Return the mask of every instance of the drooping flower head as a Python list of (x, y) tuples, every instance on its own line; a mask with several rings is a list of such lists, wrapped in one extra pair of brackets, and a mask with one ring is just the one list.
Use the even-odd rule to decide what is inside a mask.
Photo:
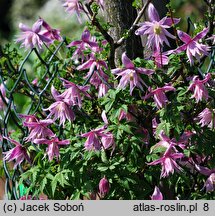
[(23, 121), (23, 126), (24, 126), (28, 127), (30, 134), (24, 139), (28, 142), (32, 141), (33, 143), (35, 139), (46, 138), (50, 138), (56, 135), (47, 127), (47, 126), (53, 123), (53, 120), (49, 119), (42, 120), (38, 120), (34, 115), (26, 115), (20, 114), (20, 117), (25, 119), (25, 121)]
[(164, 92), (167, 91), (175, 91), (175, 88), (169, 85), (166, 85), (166, 86), (159, 88), (158, 88), (154, 90), (149, 89), (150, 93), (143, 98), (146, 99), (147, 99), (151, 97), (152, 95), (154, 98), (154, 100), (158, 108), (159, 109), (163, 108), (166, 104), (168, 101), (168, 100)]
[(197, 77), (199, 76), (194, 76), (192, 82), (189, 87), (188, 90), (190, 90), (194, 92), (194, 93), (191, 98), (195, 98), (197, 103), (200, 101), (204, 100), (203, 99), (207, 100), (208, 98), (208, 92), (204, 84), (208, 82), (208, 81), (211, 77), (212, 76), (208, 73), (205, 77), (205, 79), (201, 80)]
[(136, 30), (135, 34), (138, 35), (148, 35), (148, 40), (146, 46), (153, 49), (153, 51), (157, 50), (160, 51), (164, 43), (170, 46), (167, 37), (174, 39), (175, 39), (175, 37), (166, 30), (172, 26), (172, 24), (177, 24), (180, 20), (181, 19), (172, 18), (174, 19), (165, 17), (160, 20), (159, 14), (152, 3), (150, 3), (148, 7), (148, 15), (149, 21), (144, 22), (139, 25), (141, 26), (140, 28)]
[(205, 108), (200, 114), (199, 112), (198, 118), (197, 116), (196, 120), (200, 120), (199, 123), (202, 126), (200, 127), (209, 126), (207, 127), (211, 128), (215, 127), (215, 114), (214, 116), (213, 111), (207, 108)]
[(89, 69), (89, 71), (85, 77), (83, 78), (87, 79), (91, 79), (88, 81), (98, 89), (99, 87), (103, 82), (103, 81), (108, 82), (108, 75), (104, 73), (104, 69), (108, 69), (108, 67), (105, 61), (103, 60), (98, 60), (94, 54), (91, 54), (90, 59), (81, 65), (80, 64), (77, 68), (77, 70), (84, 70)]
[(88, 49), (94, 50), (95, 48), (95, 50), (99, 49), (98, 43), (91, 38), (91, 36), (90, 31), (86, 29), (82, 34), (81, 39), (81, 40), (72, 41), (67, 47), (69, 47), (76, 46), (77, 48), (73, 54), (72, 59), (76, 59), (77, 57), (79, 58), (80, 56), (83, 62), (84, 59), (84, 51)]
[(107, 149), (113, 146), (114, 149), (114, 138), (112, 133), (111, 132), (107, 132), (105, 126), (103, 126), (103, 127), (92, 130), (89, 132), (82, 134), (81, 137), (86, 137), (87, 139), (84, 145), (86, 150), (101, 150), (102, 148)]
[(155, 51), (153, 54), (154, 61), (156, 66), (159, 68), (160, 68), (165, 65), (168, 65), (169, 61), (168, 57), (164, 54), (166, 53), (160, 53), (162, 52)]
[(37, 144), (47, 144), (48, 146), (47, 150), (47, 154), (49, 159), (49, 161), (53, 160), (53, 159), (55, 155), (58, 160), (60, 154), (59, 151), (59, 146), (63, 145), (67, 145), (70, 144), (70, 140), (59, 140), (58, 137), (54, 137), (49, 140), (47, 139), (35, 139), (34, 143), (35, 142)]
[(42, 31), (41, 30), (41, 34), (47, 38), (51, 39), (50, 40), (50, 44), (51, 43), (56, 40), (61, 41), (62, 39), (62, 37), (60, 35), (60, 30), (58, 29), (53, 29), (45, 20), (41, 18), (42, 20), (42, 26), (46, 29)]
[(206, 192), (211, 192), (215, 190), (215, 167), (214, 169), (210, 169), (206, 167), (205, 167), (195, 164), (195, 166), (196, 170), (200, 172), (202, 174), (208, 177), (206, 181), (205, 180), (204, 188), (206, 188)]
[(85, 95), (86, 97), (91, 98), (91, 96), (87, 92), (90, 88), (90, 86), (80, 86), (74, 83), (69, 81), (62, 78), (61, 79), (63, 82), (63, 84), (67, 89), (59, 96), (67, 100), (71, 104), (74, 106), (74, 105), (78, 105), (81, 109), (82, 103), (81, 94)]
[(132, 95), (132, 92), (135, 87), (139, 87), (142, 91), (143, 89), (142, 85), (146, 85), (140, 76), (140, 74), (151, 75), (154, 71), (149, 69), (141, 68), (136, 68), (131, 60), (127, 57), (126, 53), (123, 53), (122, 56), (122, 62), (124, 66), (124, 68), (120, 68), (112, 69), (111, 72), (116, 75), (117, 75), (117, 79), (120, 75), (121, 77), (118, 87), (124, 89), (129, 83), (130, 85), (130, 95)]
[(4, 156), (5, 155), (3, 159), (9, 162), (15, 160), (14, 169), (19, 165), (25, 160), (27, 160), (30, 164), (31, 162), (30, 157), (28, 156), (26, 148), (23, 146), (18, 142), (17, 141), (7, 137), (2, 137), (5, 139), (9, 141), (10, 143), (15, 144), (15, 147), (6, 152), (3, 152)]
[(184, 157), (184, 154), (182, 153), (175, 153), (173, 148), (174, 144), (170, 144), (161, 158), (150, 163), (147, 165), (154, 165), (161, 164), (162, 168), (161, 174), (161, 178), (164, 177), (164, 178), (169, 176), (171, 172), (173, 175), (174, 171), (180, 172), (178, 171), (182, 171), (182, 169), (176, 162), (177, 159), (180, 159)]
[(20, 22), (19, 27), (22, 32), (22, 33), (18, 38), (16, 41), (17, 43), (22, 42), (21, 45), (21, 47), (25, 47), (27, 49), (31, 49), (35, 47), (38, 47), (39, 50), (42, 50), (42, 46), (44, 42), (48, 44), (51, 42), (51, 39), (48, 38), (42, 34), (41, 35), (41, 30), (43, 22), (43, 20), (42, 19), (38, 19), (33, 25), (33, 27), (31, 28), (21, 23)]
[(64, 7), (66, 8), (66, 12), (67, 12), (72, 15), (73, 14), (75, 13), (79, 22), (81, 23), (81, 20), (80, 15), (83, 10), (82, 5), (81, 5), (79, 0), (65, 0), (63, 6)]
[(107, 84), (101, 83), (98, 88), (98, 98), (100, 98), (106, 95), (109, 89), (110, 88), (106, 85)]
[(205, 56), (209, 55), (210, 46), (209, 48), (209, 46), (198, 43), (199, 40), (205, 37), (208, 32), (209, 28), (205, 28), (193, 38), (192, 38), (186, 33), (182, 31), (178, 30), (177, 32), (179, 37), (184, 43), (183, 45), (179, 47), (173, 52), (178, 53), (179, 53), (185, 50), (191, 66), (192, 65), (194, 64), (194, 60), (193, 57), (194, 57), (199, 61), (202, 56), (207, 55)]
[(69, 122), (74, 121), (75, 117), (75, 115), (71, 107), (72, 104), (71, 99), (67, 99), (62, 97), (57, 91), (54, 87), (53, 85), (51, 88), (52, 97), (53, 96), (56, 101), (47, 108), (43, 110), (46, 111), (50, 111), (49, 115), (46, 117), (49, 118), (53, 116), (53, 121), (56, 121), (54, 120), (59, 119), (60, 121), (60, 125), (64, 125), (67, 119)]

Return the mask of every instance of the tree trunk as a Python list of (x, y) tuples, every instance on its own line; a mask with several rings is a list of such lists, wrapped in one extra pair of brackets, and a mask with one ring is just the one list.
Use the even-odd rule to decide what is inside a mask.
[[(113, 38), (115, 42), (118, 41), (131, 26), (135, 19), (137, 15), (137, 11), (136, 10), (132, 5), (133, 0), (106, 0), (105, 3), (105, 9), (107, 21), (109, 22), (112, 27), (111, 27), (109, 32), (110, 34)], [(143, 56), (142, 47), (141, 41), (139, 37), (133, 34), (129, 37), (128, 37), (123, 45), (116, 49), (115, 60), (115, 64), (118, 65), (121, 60), (122, 53), (126, 51), (127, 54), (129, 58), (133, 59), (137, 57), (141, 57)]]

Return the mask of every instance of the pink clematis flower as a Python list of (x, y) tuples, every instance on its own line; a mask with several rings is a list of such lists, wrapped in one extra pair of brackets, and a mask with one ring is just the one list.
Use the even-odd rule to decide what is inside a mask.
[(55, 155), (58, 160), (59, 158), (59, 154), (60, 156), (59, 150), (59, 146), (63, 145), (67, 145), (70, 144), (70, 140), (60, 140), (56, 137), (53, 137), (53, 138), (49, 140), (47, 139), (35, 139), (35, 143), (38, 144), (47, 144), (48, 146), (47, 150), (47, 154), (49, 159), (49, 161), (53, 160), (53, 159)]
[(49, 119), (43, 120), (38, 120), (35, 116), (31, 115), (26, 115), (20, 114), (20, 117), (25, 118), (25, 120), (23, 123), (24, 126), (28, 127), (28, 128), (30, 132), (28, 136), (24, 139), (28, 142), (32, 141), (33, 143), (35, 139), (45, 138), (49, 138), (55, 136), (54, 134), (47, 126), (53, 123), (53, 120)]
[(172, 26), (172, 24), (176, 24), (181, 20), (179, 19), (173, 18), (173, 19), (173, 23), (171, 18), (169, 18), (165, 17), (160, 20), (159, 14), (152, 3), (150, 3), (148, 7), (148, 15), (149, 21), (148, 21), (141, 23), (141, 27), (140, 28), (136, 30), (135, 34), (138, 35), (148, 35), (148, 41), (146, 45), (146, 46), (150, 47), (154, 50), (160, 50), (160, 46), (163, 46), (164, 43), (170, 46), (169, 41), (168, 43), (167, 37), (169, 37), (173, 39), (175, 39), (175, 37), (166, 30)]
[(163, 196), (161, 192), (160, 191), (160, 190), (156, 185), (153, 193), (151, 197), (151, 200), (163, 200)]
[(7, 104), (8, 100), (6, 96), (6, 93), (5, 88), (3, 82), (0, 86), (0, 90), (1, 94), (0, 99), (0, 110), (3, 110), (6, 106), (5, 101)]
[(177, 141), (175, 138), (170, 139), (164, 132), (165, 131), (161, 131), (159, 135), (160, 141), (157, 143), (152, 147), (151, 146), (151, 151), (153, 151), (157, 148), (159, 147), (163, 147), (167, 149), (171, 146), (172, 150), (175, 150), (173, 151), (178, 152), (178, 149), (175, 147), (180, 147), (181, 149), (185, 149), (188, 143), (189, 139), (193, 134), (193, 133), (189, 131), (185, 131), (179, 138)]
[(179, 47), (173, 52), (178, 53), (179, 53), (186, 50), (186, 53), (190, 62), (190, 66), (194, 64), (194, 60), (193, 57), (194, 57), (199, 61), (200, 61), (200, 57), (204, 55), (209, 55), (208, 50), (209, 52), (210, 48), (209, 46), (198, 43), (199, 40), (205, 37), (208, 32), (208, 30), (210, 29), (206, 28), (199, 33), (193, 38), (192, 38), (186, 33), (179, 30), (177, 31), (179, 37), (185, 44)]
[(30, 164), (31, 162), (30, 157), (28, 156), (26, 148), (23, 146), (18, 142), (12, 139), (7, 137), (2, 137), (5, 139), (14, 144), (15, 144), (15, 147), (10, 150), (6, 152), (4, 152), (2, 153), (6, 155), (4, 157), (3, 159), (9, 162), (13, 160), (15, 160), (14, 169), (19, 165), (25, 160), (27, 160)]
[(72, 41), (67, 47), (75, 46), (79, 46), (80, 47), (84, 50), (86, 50), (86, 48), (88, 48), (99, 47), (97, 42), (96, 42), (93, 40), (91, 40), (91, 36), (90, 31), (86, 29), (82, 34), (81, 39), (81, 40)]
[(203, 97), (206, 101), (208, 98), (208, 92), (204, 85), (204, 84), (208, 82), (208, 81), (211, 77), (212, 76), (208, 73), (205, 77), (205, 79), (201, 80), (199, 80), (198, 76), (194, 76), (192, 82), (189, 87), (188, 90), (194, 91), (194, 93), (192, 97), (190, 98), (195, 98), (197, 103), (198, 103), (198, 102), (203, 100)]
[(85, 95), (86, 97), (91, 98), (91, 97), (87, 92), (90, 88), (90, 86), (81, 86), (77, 85), (74, 83), (69, 81), (62, 78), (61, 79), (63, 82), (63, 84), (67, 89), (59, 96), (71, 102), (69, 103), (73, 105), (78, 105), (81, 109), (82, 103), (81, 94)]
[(71, 121), (69, 122), (74, 121), (75, 117), (75, 115), (73, 111), (70, 106), (72, 105), (71, 100), (72, 99), (67, 99), (62, 97), (57, 91), (54, 87), (53, 85), (51, 88), (52, 97), (53, 96), (56, 101), (47, 108), (43, 110), (46, 111), (50, 111), (49, 115), (46, 117), (49, 118), (54, 115), (53, 121), (55, 121), (57, 119), (61, 120), (59, 125), (63, 125), (64, 126), (66, 120)]
[(123, 53), (122, 56), (122, 62), (125, 67), (124, 68), (120, 68), (112, 69), (111, 72), (116, 75), (117, 75), (117, 79), (120, 75), (121, 77), (120, 82), (118, 86), (118, 88), (122, 88), (123, 90), (130, 82), (130, 95), (132, 95), (132, 92), (135, 87), (137, 87), (143, 90), (142, 84), (145, 85), (146, 85), (142, 79), (141, 80), (140, 74), (151, 75), (154, 71), (149, 69), (141, 68), (136, 68), (131, 60), (127, 57), (126, 53)]
[(98, 98), (100, 98), (106, 95), (109, 89), (109, 88), (106, 84), (102, 83), (101, 83), (98, 88), (99, 88), (98, 93)]
[(156, 66), (159, 68), (163, 67), (163, 65), (168, 65), (169, 61), (168, 57), (164, 54), (166, 53), (161, 53), (157, 51), (155, 51), (153, 55), (154, 61)]
[(55, 29), (51, 28), (51, 27), (45, 20), (41, 19), (42, 21), (42, 26), (46, 29), (42, 31), (41, 30), (41, 34), (47, 38), (51, 39), (50, 40), (50, 43), (53, 43), (54, 39), (55, 40), (61, 41), (62, 39), (62, 37), (60, 35), (60, 31), (59, 29)]
[(206, 176), (208, 176), (207, 180), (205, 181), (204, 188), (206, 188), (206, 192), (211, 192), (215, 190), (215, 169), (209, 169), (209, 168), (198, 165), (195, 165), (195, 167), (197, 170), (198, 171), (202, 174)]
[[(129, 104), (128, 109), (127, 111), (121, 108), (119, 112), (118, 119), (120, 121), (123, 119), (125, 119), (130, 122), (134, 122), (136, 121), (135, 116), (134, 117), (135, 113), (137, 116), (137, 111), (138, 111), (137, 107), (134, 106), (136, 105), (130, 105)], [(132, 115), (133, 113), (134, 115)]]
[(48, 44), (51, 42), (51, 39), (48, 38), (41, 34), (41, 29), (43, 22), (43, 20), (42, 19), (38, 19), (33, 25), (32, 29), (25, 25), (21, 23), (19, 25), (20, 30), (22, 31), (22, 35), (15, 41), (18, 42), (22, 42), (21, 47), (25, 47), (26, 49), (31, 48), (38, 47), (39, 50), (42, 50), (42, 46), (44, 42)]
[(104, 81), (108, 82), (108, 75), (105, 74), (103, 70), (103, 68), (108, 69), (108, 67), (105, 61), (101, 60), (97, 60), (95, 55), (93, 54), (91, 54), (90, 59), (86, 62), (81, 65), (80, 64), (77, 68), (77, 70), (84, 70), (89, 69), (89, 70), (88, 74), (83, 78), (87, 79), (90, 78), (90, 80), (89, 82), (97, 88), (99, 88), (99, 86), (104, 82), (100, 79), (102, 78)]
[(72, 59), (76, 59), (76, 57), (81, 57), (82, 61), (84, 60), (84, 51), (88, 49), (94, 50), (98, 50), (99, 48), (98, 44), (95, 40), (91, 38), (90, 32), (89, 30), (85, 30), (82, 34), (81, 40), (73, 41), (66, 47), (78, 46), (77, 47), (77, 48), (73, 54), (72, 57)]
[(199, 112), (198, 118), (197, 116), (196, 120), (200, 120), (201, 127), (207, 126), (212, 129), (213, 129), (214, 126), (215, 128), (215, 117), (212, 110), (211, 110), (207, 108), (205, 108), (200, 114)]
[[(29, 115), (23, 114), (19, 114), (19, 118), (20, 117), (22, 118), (26, 120), (23, 121), (23, 125), (26, 126), (26, 124), (25, 123), (38, 122), (38, 121), (35, 115)], [(28, 127), (29, 130), (31, 130), (31, 127)]]
[(110, 189), (110, 185), (108, 179), (107, 181), (106, 177), (105, 177), (101, 179), (99, 183), (99, 191), (102, 196), (104, 196), (108, 193)]
[(86, 150), (101, 150), (101, 148), (107, 149), (114, 145), (114, 139), (112, 133), (108, 132), (105, 131), (105, 127), (103, 125), (103, 127), (96, 129), (92, 130), (89, 132), (82, 134), (81, 137), (86, 137), (87, 139), (84, 145)]
[(66, 12), (70, 13), (72, 15), (74, 13), (76, 13), (77, 18), (80, 23), (82, 23), (81, 21), (80, 14), (83, 10), (83, 8), (79, 0), (65, 0), (63, 6), (64, 7), (66, 8)]
[(164, 177), (164, 178), (169, 176), (170, 172), (171, 173), (173, 174), (176, 169), (177, 172), (182, 171), (182, 168), (177, 164), (175, 160), (180, 159), (184, 157), (184, 154), (182, 153), (173, 153), (172, 151), (173, 149), (171, 148), (175, 145), (174, 144), (170, 144), (169, 146), (162, 157), (161, 158), (150, 163), (147, 164), (150, 165), (154, 165), (161, 164), (162, 168), (161, 174), (161, 178)]
[(145, 100), (151, 97), (152, 95), (154, 98), (154, 100), (156, 104), (158, 109), (162, 109), (161, 108), (165, 107), (165, 106), (168, 101), (168, 100), (164, 92), (167, 91), (175, 91), (175, 88), (169, 85), (166, 85), (166, 86), (152, 90), (149, 88), (150, 93), (144, 97), (144, 101)]

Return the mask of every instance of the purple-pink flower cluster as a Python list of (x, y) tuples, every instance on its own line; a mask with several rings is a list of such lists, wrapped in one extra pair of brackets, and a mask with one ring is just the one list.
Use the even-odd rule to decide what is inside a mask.
[(19, 24), (19, 27), (22, 32), (20, 36), (17, 38), (16, 42), (19, 43), (21, 42), (21, 47), (25, 47), (27, 49), (37, 48), (40, 50), (44, 49), (42, 47), (42, 46), (44, 43), (48, 45), (53, 43), (56, 40), (62, 40), (61, 36), (60, 35), (60, 31), (57, 29), (52, 29), (50, 25), (41, 18), (40, 18), (33, 24), (32, 28), (31, 28), (26, 25), (22, 23)]

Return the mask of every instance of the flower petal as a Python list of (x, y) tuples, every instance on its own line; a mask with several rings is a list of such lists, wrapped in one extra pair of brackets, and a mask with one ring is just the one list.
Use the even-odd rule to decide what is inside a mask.
[(122, 62), (126, 68), (130, 68), (128, 69), (134, 68), (134, 64), (133, 63), (127, 56), (125, 52), (122, 54)]
[(150, 21), (159, 21), (160, 19), (159, 15), (157, 11), (152, 3), (150, 3), (148, 7), (148, 17)]
[(178, 30), (177, 31), (178, 35), (180, 39), (181, 40), (185, 43), (189, 43), (191, 41), (191, 37), (186, 33), (182, 31)]

